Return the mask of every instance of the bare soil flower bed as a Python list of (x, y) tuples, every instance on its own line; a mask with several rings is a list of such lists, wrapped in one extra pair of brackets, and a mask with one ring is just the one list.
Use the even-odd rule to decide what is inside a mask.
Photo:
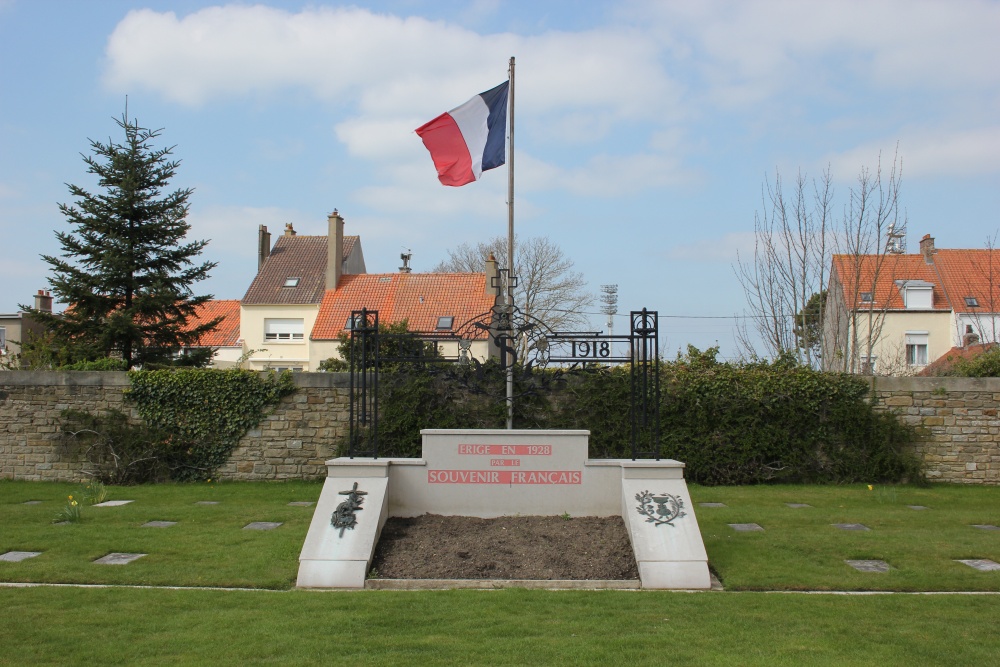
[(490, 519), (432, 515), (411, 518), (389, 518), (384, 528), (374, 556), (372, 569), (376, 577), (392, 579), (514, 579), (537, 580), (638, 580), (637, 566), (622, 517), (585, 517), (513, 516)]

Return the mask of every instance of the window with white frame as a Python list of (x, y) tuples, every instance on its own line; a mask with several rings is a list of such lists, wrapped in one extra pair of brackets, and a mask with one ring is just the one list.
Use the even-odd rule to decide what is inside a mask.
[(304, 320), (291, 318), (266, 318), (264, 321), (264, 338), (265, 342), (291, 342), (302, 341), (304, 338)]
[(876, 372), (877, 356), (866, 357), (868, 356), (862, 356), (860, 360), (860, 373), (866, 375), (874, 375)]
[(926, 332), (906, 332), (905, 337), (905, 346), (906, 362), (908, 366), (925, 366), (928, 362), (928, 344), (929, 334)]
[(900, 281), (903, 291), (904, 303), (905, 309), (929, 309), (933, 308), (933, 284), (920, 280), (912, 280), (910, 281)]

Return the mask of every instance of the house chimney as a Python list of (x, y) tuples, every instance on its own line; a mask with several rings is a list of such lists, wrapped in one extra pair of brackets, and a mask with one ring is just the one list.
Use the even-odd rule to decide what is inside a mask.
[(931, 265), (933, 262), (933, 255), (936, 251), (934, 244), (934, 238), (927, 234), (926, 233), (920, 241), (920, 252), (923, 256), (926, 263)]
[(287, 236), (295, 236), (296, 234), (292, 223), (286, 223), (284, 235)]
[(969, 332), (964, 335), (963, 340), (963, 347), (968, 348), (980, 342), (980, 339), (978, 334), (974, 332)]
[(258, 270), (259, 272), (264, 262), (270, 255), (270, 244), (271, 234), (267, 231), (267, 227), (264, 225), (259, 225), (258, 244)]
[(491, 296), (497, 296), (499, 292), (499, 278), (497, 270), (497, 261), (493, 253), (491, 253), (485, 263), (485, 294)]
[(328, 258), (325, 290), (335, 290), (341, 277), (343, 268), (344, 220), (336, 209), (328, 217)]
[(53, 299), (49, 291), (38, 290), (34, 298), (34, 306), (35, 310), (45, 312), (52, 312)]

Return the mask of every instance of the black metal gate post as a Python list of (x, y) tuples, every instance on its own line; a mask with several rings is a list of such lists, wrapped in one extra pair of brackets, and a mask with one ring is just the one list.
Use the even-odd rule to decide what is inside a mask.
[[(660, 400), (658, 344), (658, 312), (644, 310), (631, 312), (631, 438), (632, 460), (637, 459), (641, 455), (659, 460), (660, 456)], [(639, 448), (641, 442), (647, 449)]]
[(349, 413), (350, 427), (348, 447), (348, 457), (353, 458), (357, 456), (378, 458), (378, 388), (380, 364), (379, 324), (378, 311), (363, 309), (359, 311), (352, 311), (350, 323), (351, 328), (349, 361), (350, 367), (350, 406)]

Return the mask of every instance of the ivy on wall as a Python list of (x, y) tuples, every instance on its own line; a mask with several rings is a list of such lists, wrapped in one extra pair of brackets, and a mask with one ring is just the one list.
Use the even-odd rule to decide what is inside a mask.
[(173, 462), (171, 477), (178, 480), (196, 480), (209, 478), (215, 470), (227, 460), (244, 434), (261, 423), (270, 408), (296, 389), (290, 372), (264, 374), (242, 369), (182, 369), (173, 370), (131, 371), (129, 375), (131, 387), (125, 391), (126, 398), (132, 402), (146, 425), (167, 433), (165, 447), (169, 448)]

